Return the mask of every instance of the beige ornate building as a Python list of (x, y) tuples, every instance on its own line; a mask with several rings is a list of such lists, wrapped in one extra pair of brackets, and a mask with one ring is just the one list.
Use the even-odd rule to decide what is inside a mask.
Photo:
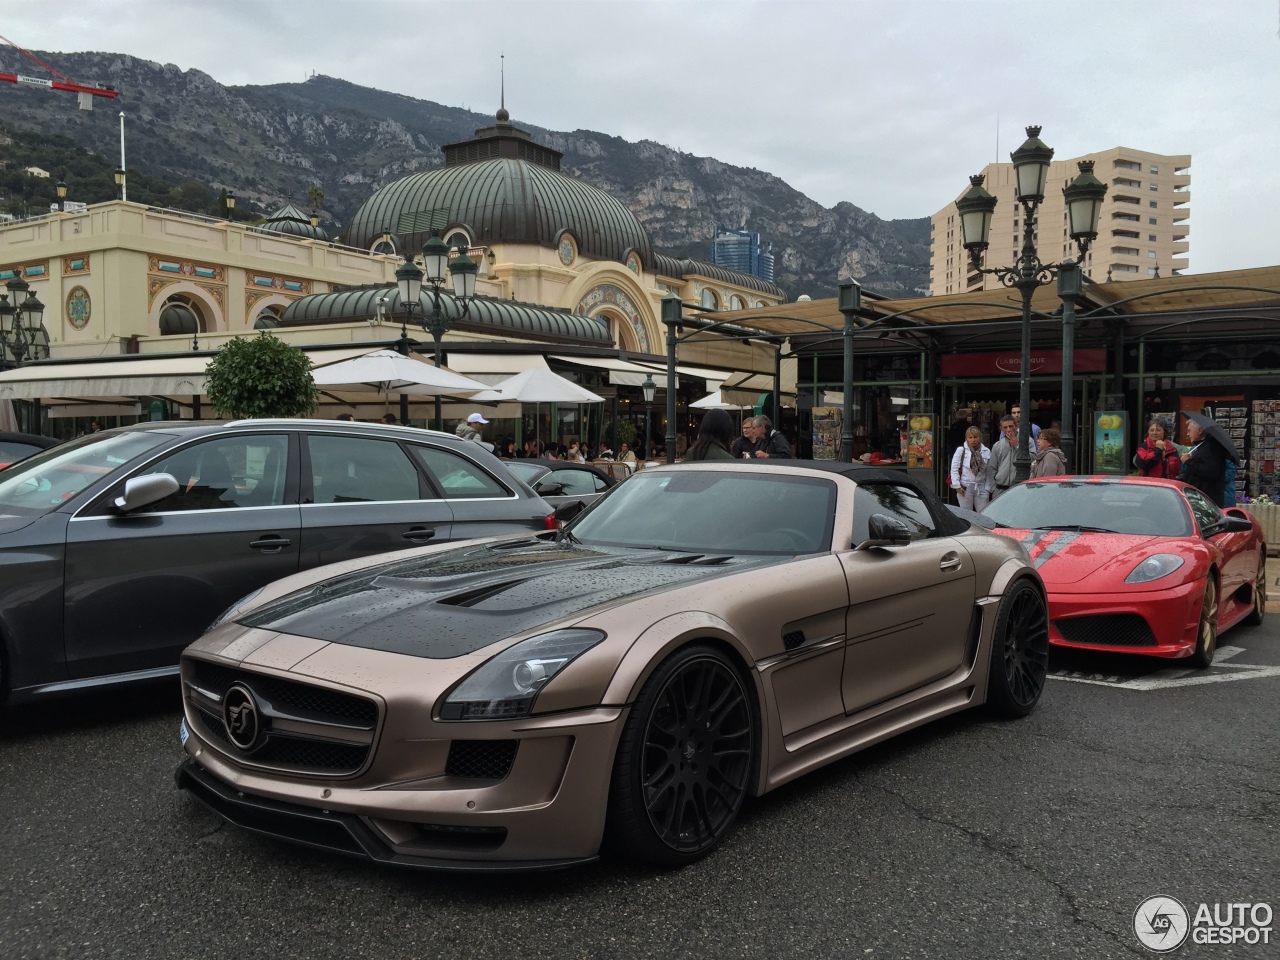
[[(1061, 188), (1075, 178), (1080, 160), (1094, 160), (1094, 175), (1109, 186), (1100, 217), (1099, 236), (1086, 256), (1085, 271), (1095, 282), (1175, 276), (1187, 269), (1190, 231), (1190, 155), (1163, 155), (1127, 148), (1118, 148), (1052, 163), (1035, 230), (1040, 259), (1051, 263), (1077, 254), (1069, 238)], [(998, 279), (974, 272), (964, 249), (954, 200), (931, 218), (930, 294), (934, 296), (1000, 287)], [(1023, 207), (1016, 201), (1012, 163), (988, 164), (983, 170), (986, 188), (998, 201), (991, 226), (987, 265), (1012, 265), (1021, 251)]]

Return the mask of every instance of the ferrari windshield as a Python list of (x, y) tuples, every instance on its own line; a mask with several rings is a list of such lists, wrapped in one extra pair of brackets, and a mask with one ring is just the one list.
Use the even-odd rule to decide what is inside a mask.
[(831, 480), (750, 471), (736, 472), (683, 468), (671, 471), (643, 471), (624, 482), (568, 527), (573, 536), (584, 543), (711, 553), (754, 554), (803, 554), (830, 550), (837, 490)]
[(153, 431), (93, 434), (43, 451), (10, 467), (0, 474), (0, 514), (30, 517), (52, 512), (89, 486), (145, 452), (171, 440), (171, 435)]
[(1062, 482), (1022, 484), (1013, 487), (988, 506), (982, 513), (1006, 527), (1026, 529), (1072, 529), (1125, 534), (1181, 537), (1194, 535), (1191, 516), (1185, 502), (1174, 488), (1136, 483), (1066, 481)]

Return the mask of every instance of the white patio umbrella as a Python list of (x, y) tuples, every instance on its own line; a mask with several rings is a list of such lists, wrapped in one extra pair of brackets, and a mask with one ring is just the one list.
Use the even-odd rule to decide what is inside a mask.
[[(485, 392), (471, 396), (472, 400), (478, 402), (517, 401), (524, 403), (604, 403), (603, 398), (563, 377), (544, 369), (531, 368), (521, 373), (495, 384)], [(535, 425), (540, 423), (535, 409)], [(534, 439), (540, 439), (536, 431)]]
[(720, 388), (697, 401), (692, 402), (688, 405), (692, 408), (705, 410), (716, 409), (740, 411), (753, 408), (746, 405), (736, 404), (724, 399)]
[(382, 393), (401, 393), (411, 395), (445, 395), (467, 397), (490, 389), (488, 385), (390, 350), (378, 350), (362, 356), (320, 367), (313, 371), (313, 378), (318, 386), (342, 387), (353, 390), (372, 389)]

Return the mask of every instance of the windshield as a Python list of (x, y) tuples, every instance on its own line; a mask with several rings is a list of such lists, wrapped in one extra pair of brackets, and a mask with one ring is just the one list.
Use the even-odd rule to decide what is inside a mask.
[(1091, 530), (1126, 534), (1180, 537), (1194, 535), (1190, 514), (1181, 496), (1172, 488), (1134, 483), (1055, 482), (1016, 485), (983, 510), (984, 515), (1007, 527), (1022, 528)]
[(93, 434), (43, 451), (5, 470), (0, 476), (0, 515), (32, 517), (50, 513), (100, 479), (142, 454), (171, 439), (171, 435), (152, 431), (115, 434)]
[(768, 474), (685, 469), (660, 472), (644, 471), (625, 481), (567, 528), (583, 543), (676, 550), (701, 553), (800, 554), (830, 550), (836, 500), (836, 486), (829, 480)]

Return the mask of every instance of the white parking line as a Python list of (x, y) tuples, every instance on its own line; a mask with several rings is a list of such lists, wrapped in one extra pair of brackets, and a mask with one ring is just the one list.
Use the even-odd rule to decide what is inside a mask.
[(1280, 676), (1280, 666), (1274, 666), (1239, 663), (1226, 663), (1245, 651), (1243, 647), (1225, 646), (1218, 649), (1210, 672), (1185, 668), (1167, 668), (1143, 677), (1125, 680), (1118, 675), (1088, 674), (1078, 671), (1049, 674), (1049, 679), (1097, 685), (1145, 692), (1173, 687), (1179, 687)]

